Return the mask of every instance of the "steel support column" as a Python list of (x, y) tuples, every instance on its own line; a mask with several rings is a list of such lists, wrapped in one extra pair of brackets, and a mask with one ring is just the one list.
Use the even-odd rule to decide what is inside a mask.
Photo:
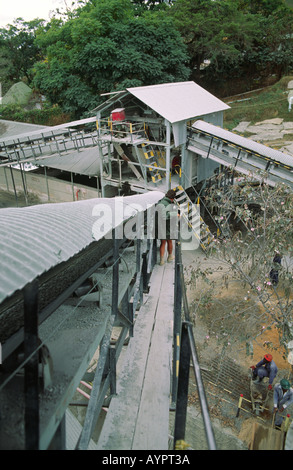
[(175, 406), (177, 393), (177, 389), (179, 368), (180, 340), (181, 320), (182, 298), (182, 290), (180, 272), (181, 269), (179, 251), (181, 247), (180, 242), (176, 241), (175, 244), (175, 262), (174, 285), (174, 317), (173, 340), (173, 369), (172, 392), (172, 405)]
[(26, 286), (23, 291), (24, 303), (24, 344), (25, 366), (24, 384), (25, 402), (25, 450), (39, 450), (39, 379), (38, 366), (39, 362), (38, 345), (38, 283), (35, 281)]
[(190, 360), (190, 348), (187, 325), (184, 321), (182, 324), (181, 336), (180, 359), (179, 375), (178, 384), (176, 404), (175, 422), (174, 437), (174, 449), (178, 440), (185, 440), (186, 417), (187, 413), (188, 391), (189, 378)]
[(83, 429), (79, 441), (77, 448), (80, 450), (87, 450), (95, 426), (101, 409), (103, 397), (101, 393), (102, 389), (102, 383), (104, 372), (108, 362), (112, 368), (110, 380), (112, 390), (116, 388), (113, 382), (113, 379), (116, 375), (116, 371), (113, 370), (113, 362), (114, 358), (113, 351), (109, 352), (111, 345), (111, 333), (118, 313), (119, 281), (119, 246), (122, 241), (116, 238), (114, 229), (112, 233), (113, 243), (113, 256), (114, 262), (112, 270), (112, 311), (107, 324), (106, 329), (100, 348), (100, 354), (93, 382), (91, 395), (88, 406)]

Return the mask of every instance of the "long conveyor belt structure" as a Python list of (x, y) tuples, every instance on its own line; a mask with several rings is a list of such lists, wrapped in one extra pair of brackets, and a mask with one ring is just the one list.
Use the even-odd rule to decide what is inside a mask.
[(257, 142), (201, 120), (197, 120), (189, 129), (189, 134), (187, 148), (205, 159), (210, 159), (241, 174), (249, 175), (256, 179), (262, 180), (273, 186), (279, 183), (284, 183), (293, 188), (293, 156), (284, 153)]
[[(130, 232), (144, 221), (146, 210), (154, 206), (163, 196), (162, 192), (154, 191), (146, 194), (121, 198), (103, 198), (67, 203), (48, 204), (19, 208), (2, 209), (0, 215), (0, 244), (1, 248), (0, 291), (0, 334), (2, 363), (0, 367), (0, 448), (5, 449), (38, 449), (61, 448), (66, 410), (96, 351), (100, 348), (98, 364), (95, 374), (96, 385), (92, 392), (95, 411), (101, 408), (106, 394), (115, 388), (113, 377), (116, 364), (126, 337), (133, 334), (134, 316), (148, 288), (148, 284), (155, 260), (154, 241), (145, 239), (134, 233), (130, 238)], [(88, 447), (97, 417), (95, 413), (89, 416), (90, 424), (80, 437), (84, 449)], [(113, 327), (118, 327), (120, 332), (114, 350), (110, 354)]]

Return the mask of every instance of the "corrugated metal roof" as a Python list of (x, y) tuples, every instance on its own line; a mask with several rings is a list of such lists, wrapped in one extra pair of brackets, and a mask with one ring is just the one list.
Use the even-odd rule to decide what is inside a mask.
[[(133, 196), (114, 198), (103, 198), (67, 203), (47, 204), (21, 208), (6, 208), (0, 210), (0, 303), (15, 292), (21, 289), (36, 278), (62, 262), (66, 261), (88, 246), (95, 240), (102, 239), (107, 233), (111, 233), (112, 228), (131, 217), (129, 209), (133, 208), (138, 211), (143, 211), (160, 200), (165, 195), (158, 191), (152, 191), (147, 193)], [(103, 221), (104, 225), (96, 224), (97, 220)], [(115, 212), (116, 216), (113, 222), (112, 216)]]
[(133, 95), (170, 122), (173, 123), (187, 120), (204, 115), (229, 109), (229, 106), (192, 81), (187, 82), (183, 82), (162, 84), (150, 86), (131, 88), (126, 89)]
[(14, 121), (4, 120), (0, 119), (0, 139), (1, 141), (12, 136), (16, 136), (20, 134), (26, 133), (30, 134), (29, 133), (37, 131), (43, 130), (48, 126), (44, 126), (27, 123), (18, 122)]
[(60, 155), (56, 155), (43, 159), (38, 160), (38, 165), (45, 166), (62, 170), (78, 174), (92, 176), (96, 176), (100, 174), (100, 161), (98, 147), (92, 147), (94, 148), (72, 152), (68, 154)]
[(203, 121), (198, 119), (192, 126), (194, 128), (218, 137), (222, 139), (240, 146), (257, 154), (263, 155), (268, 157), (274, 160), (279, 161), (290, 166), (293, 166), (293, 157), (280, 151), (274, 149), (265, 145), (254, 141), (248, 138), (243, 137), (226, 130), (222, 128)]
[[(15, 126), (11, 126), (11, 129), (8, 135), (3, 134), (2, 136), (0, 133), (0, 142), (7, 144), (13, 143), (14, 141), (18, 142), (22, 142), (27, 140), (31, 138), (32, 139), (44, 136), (50, 137), (59, 131), (64, 131), (68, 129), (94, 122), (96, 121), (96, 117), (92, 117), (81, 120), (74, 121), (59, 125), (55, 126), (41, 126), (29, 125), (25, 126), (23, 123), (15, 123)], [(17, 134), (13, 134), (13, 132), (18, 132)]]

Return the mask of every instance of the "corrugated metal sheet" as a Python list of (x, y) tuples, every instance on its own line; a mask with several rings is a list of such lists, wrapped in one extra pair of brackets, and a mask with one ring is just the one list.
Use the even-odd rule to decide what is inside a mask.
[(198, 120), (191, 126), (195, 129), (200, 130), (207, 133), (220, 138), (257, 154), (263, 155), (268, 157), (274, 160), (279, 161), (290, 166), (293, 166), (293, 158), (292, 156), (279, 151), (260, 143), (254, 141), (248, 138), (243, 137), (219, 127), (203, 121), (202, 120)]
[(230, 107), (198, 85), (194, 81), (186, 82), (170, 83), (143, 87), (131, 88), (126, 89), (133, 95), (170, 122), (173, 123), (187, 120), (204, 115), (229, 109)]
[(38, 165), (45, 166), (62, 170), (78, 174), (86, 175), (91, 176), (96, 176), (100, 174), (100, 161), (98, 147), (93, 147), (94, 148), (69, 153), (64, 155), (55, 155), (38, 161)]
[(16, 136), (20, 134), (28, 133), (29, 134), (32, 132), (43, 130), (47, 127), (45, 126), (38, 125), (27, 123), (23, 123), (14, 121), (4, 120), (0, 120), (0, 137), (1, 141), (12, 136)]
[[(47, 204), (21, 208), (8, 208), (0, 210), (0, 303), (15, 292), (21, 289), (36, 278), (62, 262), (68, 260), (95, 241), (101, 239), (123, 220), (127, 220), (130, 216), (129, 209), (134, 208), (138, 211), (143, 211), (160, 200), (165, 195), (158, 191), (152, 191), (147, 193), (133, 196), (114, 198), (101, 198), (69, 203)], [(98, 220), (104, 220), (104, 227), (99, 231), (94, 224)], [(113, 224), (112, 214), (117, 214)], [(126, 211), (121, 211), (122, 206)], [(100, 233), (103, 228), (104, 234)]]
[(60, 131), (64, 131), (69, 128), (87, 124), (87, 123), (91, 123), (96, 121), (96, 117), (93, 117), (80, 120), (67, 123), (54, 126), (33, 126), (35, 125), (27, 126), (19, 126), (15, 125), (13, 128), (17, 134), (12, 134), (11, 130), (8, 136), (4, 135), (0, 137), (0, 143), (9, 144), (15, 142), (21, 142), (31, 139), (44, 136), (49, 137)]

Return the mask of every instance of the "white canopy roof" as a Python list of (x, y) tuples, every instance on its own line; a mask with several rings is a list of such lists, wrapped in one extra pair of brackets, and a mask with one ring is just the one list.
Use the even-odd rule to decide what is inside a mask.
[(170, 122), (173, 123), (187, 120), (204, 115), (229, 109), (230, 107), (191, 80), (187, 82), (179, 82), (132, 88), (127, 88), (127, 91), (133, 95)]

